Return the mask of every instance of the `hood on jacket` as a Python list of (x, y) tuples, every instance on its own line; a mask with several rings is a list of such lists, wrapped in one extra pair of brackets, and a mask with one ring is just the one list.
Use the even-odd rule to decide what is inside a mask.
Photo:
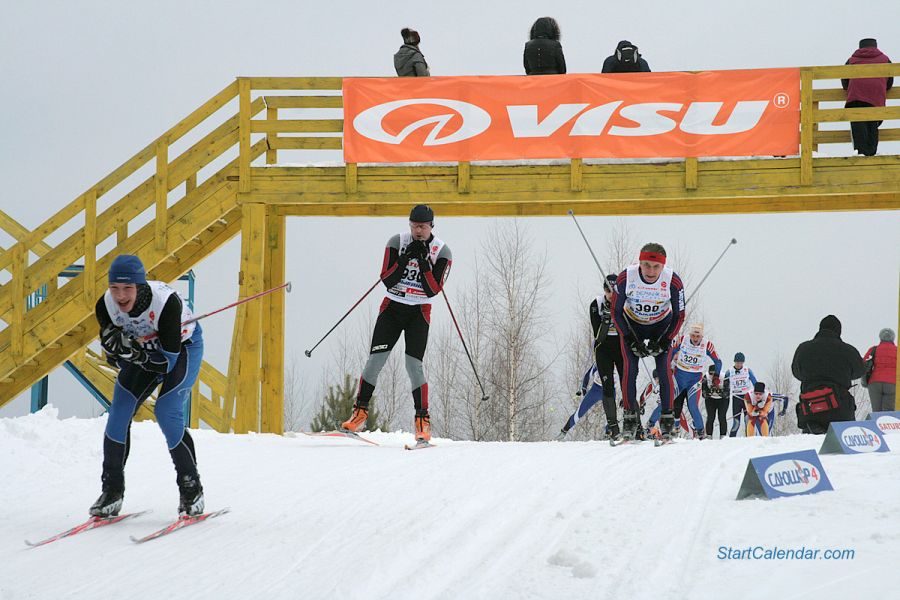
[(877, 47), (864, 47), (856, 50), (851, 56), (850, 60), (852, 65), (856, 61), (863, 61), (870, 62), (874, 59), (883, 59), (883, 62), (890, 62), (886, 55), (881, 52)]
[(560, 29), (554, 18), (550, 17), (541, 17), (534, 22), (530, 31), (530, 39), (544, 38), (559, 41), (561, 36)]

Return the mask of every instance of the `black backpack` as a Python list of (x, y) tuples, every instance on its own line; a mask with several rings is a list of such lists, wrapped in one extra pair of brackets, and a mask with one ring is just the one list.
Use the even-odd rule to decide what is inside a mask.
[(637, 47), (633, 45), (625, 46), (616, 49), (616, 58), (622, 65), (626, 65), (632, 67), (636, 67), (639, 65), (640, 55)]
[(860, 381), (862, 387), (866, 388), (868, 387), (869, 379), (874, 371), (875, 361), (875, 354), (877, 346), (872, 348), (871, 354), (865, 362), (865, 372), (863, 376)]

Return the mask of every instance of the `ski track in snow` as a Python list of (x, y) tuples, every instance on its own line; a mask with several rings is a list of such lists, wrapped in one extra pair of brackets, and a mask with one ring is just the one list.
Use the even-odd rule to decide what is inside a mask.
[[(413, 454), (401, 449), (413, 437), (407, 433), (369, 433), (379, 448), (348, 439), (255, 435), (223, 435), (205, 429), (194, 433), (208, 510), (231, 506), (232, 513), (138, 547), (127, 538), (146, 534), (174, 519), (178, 500), (173, 469), (161, 434), (153, 423), (134, 423), (124, 511), (153, 510), (150, 514), (34, 549), (26, 548), (23, 539), (41, 539), (81, 522), (98, 493), (104, 418), (59, 420), (51, 407), (38, 414), (0, 421), (0, 452), (4, 481), (0, 495), (5, 514), (0, 523), (0, 600), (63, 598), (315, 598), (418, 600), (666, 598), (683, 599), (775, 597), (785, 600), (874, 594), (883, 598), (900, 544), (900, 450), (881, 455), (820, 457), (836, 491), (772, 501), (735, 499), (749, 457), (820, 447), (822, 436), (704, 441), (683, 440), (657, 449), (649, 442), (612, 448), (605, 442), (481, 443), (436, 440), (439, 449)], [(718, 560), (719, 546), (758, 547), (852, 548), (857, 554), (851, 561)], [(888, 436), (888, 442), (900, 449), (900, 436)]]

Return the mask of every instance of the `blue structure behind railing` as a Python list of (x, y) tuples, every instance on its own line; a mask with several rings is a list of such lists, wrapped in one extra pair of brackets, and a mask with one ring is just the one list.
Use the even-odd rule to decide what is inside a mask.
[[(75, 364), (67, 360), (63, 365), (105, 410), (109, 408), (111, 400), (105, 396)], [(49, 383), (48, 377), (45, 376), (31, 387), (31, 413), (36, 412), (42, 409), (48, 403)], [(187, 281), (188, 285), (187, 303), (190, 309), (194, 309), (195, 275), (191, 269), (186, 274), (180, 277), (178, 281)], [(26, 298), (27, 309), (30, 310), (47, 298), (47, 288), (46, 283)], [(59, 277), (70, 279), (80, 275), (85, 267), (81, 265), (71, 265), (65, 270), (59, 273)], [(188, 393), (185, 403), (185, 422), (190, 424), (191, 397)]]

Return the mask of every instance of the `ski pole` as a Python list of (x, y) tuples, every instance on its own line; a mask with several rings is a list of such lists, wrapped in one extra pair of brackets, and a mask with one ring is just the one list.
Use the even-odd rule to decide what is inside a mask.
[[(291, 281), (280, 285), (240, 300), (219, 309), (197, 316), (195, 316), (181, 323), (182, 327), (231, 308), (235, 307), (261, 297), (282, 289), (289, 293), (291, 290)], [(138, 342), (144, 342), (157, 338), (158, 334), (154, 333), (138, 338)]]
[(701, 280), (688, 297), (685, 303), (689, 303), (691, 299), (696, 293), (721, 260), (724, 256), (726, 252), (730, 249), (732, 245), (736, 245), (738, 241), (734, 238), (732, 238), (726, 247)]
[[(568, 213), (572, 218), (582, 237), (605, 283), (606, 276), (595, 254), (578, 221), (574, 214), (574, 211), (570, 209)], [(638, 339), (630, 323), (626, 317), (625, 322), (632, 336), (636, 341)], [(652, 376), (642, 357), (641, 358), (641, 364), (650, 380), (652, 381)]]
[(303, 351), (307, 357), (311, 357), (312, 352), (335, 330), (346, 317), (350, 315), (353, 310), (383, 281), (380, 277), (340, 319), (326, 333), (311, 349)]
[(489, 398), (485, 391), (475, 365), (453, 311), (446, 293), (442, 287), (441, 291), (462, 344), (471, 366), (477, 382), (481, 391), (482, 395), (481, 401), (487, 401)]

